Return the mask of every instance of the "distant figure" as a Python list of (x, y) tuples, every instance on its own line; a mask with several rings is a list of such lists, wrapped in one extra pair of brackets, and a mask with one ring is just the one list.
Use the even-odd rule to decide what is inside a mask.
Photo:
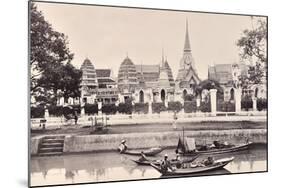
[(78, 118), (78, 114), (76, 110), (75, 109), (74, 114), (75, 125), (77, 125)]
[(177, 115), (175, 111), (174, 114), (173, 118), (174, 120), (172, 125), (174, 130), (178, 129), (177, 128), (176, 122), (178, 118), (177, 119)]
[(139, 159), (140, 162), (147, 161), (149, 160), (147, 158), (143, 151), (141, 151), (141, 157)]
[(173, 171), (174, 171), (174, 170), (171, 165), (170, 161), (168, 160), (168, 156), (169, 155), (165, 154), (164, 159), (161, 163), (160, 168), (161, 166), (161, 171), (164, 173), (168, 171), (169, 169)]
[(118, 148), (120, 153), (122, 153), (126, 151), (128, 147), (127, 148), (126, 141), (127, 140), (122, 140), (121, 143)]
[(40, 122), (39, 127), (42, 127), (43, 130), (45, 130), (45, 126), (47, 121), (46, 119), (41, 119)]

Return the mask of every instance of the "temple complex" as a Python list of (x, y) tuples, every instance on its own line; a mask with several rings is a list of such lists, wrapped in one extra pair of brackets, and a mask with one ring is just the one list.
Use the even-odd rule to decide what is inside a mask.
[(168, 102), (173, 101), (178, 101), (185, 102), (185, 95), (194, 95), (194, 87), (199, 84), (200, 80), (197, 74), (194, 60), (192, 56), (188, 30), (188, 24), (186, 21), (186, 31), (183, 51), (183, 55), (180, 61), (180, 66), (176, 80), (174, 80), (172, 71), (166, 57), (165, 59), (163, 51), (160, 63), (152, 65), (135, 64), (133, 60), (127, 55), (120, 65), (117, 78), (115, 80), (109, 69), (95, 69), (90, 60), (86, 58), (81, 67), (83, 73), (81, 87), (82, 85), (82, 98), (84, 102), (89, 103), (99, 102), (108, 103), (118, 103), (127, 102), (140, 103), (163, 102), (167, 106)]

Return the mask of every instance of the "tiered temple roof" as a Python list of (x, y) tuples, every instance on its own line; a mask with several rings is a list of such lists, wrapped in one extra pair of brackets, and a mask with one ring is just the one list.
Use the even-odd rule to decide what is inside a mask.
[(135, 88), (137, 87), (138, 83), (136, 68), (136, 67), (132, 61), (129, 57), (126, 57), (121, 64), (119, 69), (118, 76), (118, 88), (122, 91), (124, 91), (124, 89), (127, 89), (129, 92), (134, 91)]
[(140, 80), (142, 76), (145, 82), (155, 82), (157, 81), (159, 77), (159, 73), (160, 67), (159, 65), (147, 65), (137, 64), (136, 67), (137, 74), (138, 80)]
[[(86, 86), (90, 88), (96, 88), (101, 85), (114, 84), (112, 85), (116, 84), (116, 83), (113, 77), (112, 70), (110, 69), (95, 69), (94, 65), (91, 62), (88, 58), (86, 58), (81, 66), (82, 73), (82, 77), (81, 86)], [(103, 87), (105, 87), (104, 85)]]
[(170, 67), (167, 60), (168, 59), (164, 60), (163, 53), (162, 55), (162, 60), (161, 64), (159, 77), (158, 80), (158, 86), (161, 88), (169, 88), (174, 86), (174, 81), (171, 68)]
[(112, 75), (111, 76), (112, 72), (111, 69), (96, 69), (96, 71), (97, 77), (102, 78), (111, 77)]
[(91, 62), (88, 58), (86, 58), (81, 66), (82, 74), (82, 79), (81, 84), (82, 86), (93, 87), (97, 87), (98, 85), (97, 77), (95, 68)]
[[(233, 76), (234, 78), (233, 71), (233, 66), (234, 64), (215, 64), (217, 65), (209, 66), (208, 69), (208, 79), (217, 81), (218, 82), (222, 85), (232, 85), (233, 83)], [(239, 68), (240, 70), (240, 74), (246, 76), (248, 71), (248, 67), (244, 64), (236, 64)]]
[(96, 69), (97, 78), (99, 85), (114, 84), (116, 83), (113, 77), (113, 74), (111, 69)]
[(167, 58), (164, 63), (164, 67), (168, 75), (169, 80), (170, 84), (171, 87), (175, 86), (175, 84), (172, 71), (168, 63)]

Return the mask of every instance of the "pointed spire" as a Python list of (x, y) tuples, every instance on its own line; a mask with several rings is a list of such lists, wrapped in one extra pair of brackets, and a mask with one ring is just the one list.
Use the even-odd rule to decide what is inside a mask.
[(140, 66), (141, 70), (139, 83), (141, 84), (144, 84), (145, 82), (144, 78), (142, 64), (142, 60)]
[(186, 28), (185, 41), (184, 48), (184, 52), (190, 52), (191, 50), (189, 37), (188, 28), (188, 21), (186, 18)]
[(162, 47), (162, 57), (161, 64), (162, 62), (161, 67), (164, 68), (164, 62), (165, 64), (164, 57), (164, 49)]

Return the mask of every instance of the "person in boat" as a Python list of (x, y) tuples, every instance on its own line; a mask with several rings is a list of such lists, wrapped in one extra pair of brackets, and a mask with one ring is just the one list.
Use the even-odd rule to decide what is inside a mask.
[(175, 160), (177, 161), (181, 161), (181, 158), (179, 153), (177, 153), (176, 156)]
[(122, 153), (126, 151), (128, 147), (127, 148), (126, 141), (127, 140), (122, 140), (121, 143), (118, 148), (120, 153)]
[(205, 160), (204, 159), (203, 163), (205, 166), (209, 166), (214, 164), (214, 158), (210, 156)]
[(149, 160), (147, 158), (143, 151), (141, 151), (141, 157), (139, 159), (140, 162), (147, 161)]
[(161, 166), (161, 171), (164, 173), (168, 171), (169, 169), (173, 171), (174, 171), (174, 170), (171, 165), (170, 161), (168, 160), (168, 156), (169, 155), (165, 154), (164, 159), (161, 163), (160, 168)]
[(213, 143), (216, 149), (217, 148), (218, 149), (225, 148), (230, 146), (228, 142), (226, 141), (222, 143), (221, 141), (215, 140)]
[(181, 168), (183, 163), (182, 164), (182, 160), (179, 153), (178, 152), (175, 159), (176, 163), (176, 168)]

